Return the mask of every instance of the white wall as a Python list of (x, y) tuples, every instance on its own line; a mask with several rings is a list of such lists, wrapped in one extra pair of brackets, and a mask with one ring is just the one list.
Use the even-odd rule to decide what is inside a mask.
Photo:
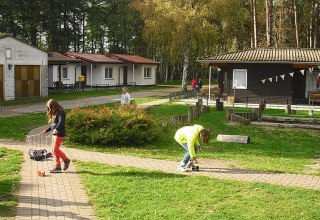
[[(0, 64), (4, 65), (4, 99), (7, 100), (11, 100), (15, 99), (15, 95), (14, 66), (17, 65), (36, 65), (41, 66), (40, 71), (41, 77), (40, 87), (41, 96), (47, 96), (47, 88), (45, 88), (47, 81), (46, 82), (48, 72), (47, 69), (48, 61), (48, 57), (47, 53), (38, 49), (13, 38), (10, 37), (0, 38)], [(8, 48), (11, 52), (11, 58), (6, 59), (5, 55)], [(9, 64), (13, 66), (9, 71)]]
[[(61, 80), (63, 83), (64, 84), (73, 84), (80, 79), (77, 77), (79, 77), (81, 73), (81, 66), (79, 66), (79, 63), (69, 63), (66, 65), (61, 65), (61, 68), (67, 68), (68, 76), (67, 78), (63, 78), (63, 74), (61, 69)], [(49, 87), (53, 87), (53, 82), (58, 81), (59, 81), (59, 65), (50, 65), (49, 68)]]
[[(93, 64), (92, 67), (92, 85), (96, 85), (108, 84), (111, 86), (115, 86), (119, 81), (119, 68), (122, 66), (119, 64)], [(109, 67), (113, 68), (113, 78), (111, 79), (106, 79), (105, 76), (105, 68), (111, 68)], [(91, 64), (87, 65), (87, 79), (86, 81), (88, 86), (90, 86), (91, 84)]]
[[(156, 83), (156, 65), (141, 64), (137, 65), (136, 63), (135, 67), (136, 66), (134, 73), (134, 80), (136, 83), (136, 85), (155, 85)], [(151, 73), (150, 78), (144, 78), (144, 68), (149, 68), (151, 69)], [(131, 79), (130, 81), (128, 78), (128, 82), (131, 81), (133, 80)], [(131, 76), (132, 78), (132, 74), (130, 74)], [(131, 70), (132, 72), (132, 67)]]

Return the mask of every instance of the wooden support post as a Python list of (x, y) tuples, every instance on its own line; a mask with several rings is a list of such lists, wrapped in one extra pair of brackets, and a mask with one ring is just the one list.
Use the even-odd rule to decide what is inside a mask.
[(217, 139), (218, 142), (225, 142), (238, 143), (242, 143), (246, 144), (250, 143), (250, 138), (249, 136), (233, 135), (224, 135), (218, 134)]
[(175, 115), (177, 116), (172, 116), (173, 126), (176, 127), (178, 126), (178, 121), (179, 123), (178, 119), (179, 121), (179, 116)]
[(193, 109), (194, 108), (190, 107), (188, 109), (188, 121), (187, 119), (188, 123), (191, 123), (193, 119)]
[(291, 114), (291, 105), (289, 104), (286, 105), (285, 114)]
[(227, 110), (226, 108), (226, 120), (229, 121), (231, 120), (231, 114), (233, 113), (233, 109), (228, 108)]
[(167, 121), (163, 121), (162, 124), (162, 130), (164, 131), (168, 131), (168, 122)]

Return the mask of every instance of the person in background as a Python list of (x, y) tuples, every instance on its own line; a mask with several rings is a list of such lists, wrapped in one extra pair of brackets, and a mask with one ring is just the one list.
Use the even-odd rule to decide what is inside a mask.
[(209, 130), (204, 128), (203, 126), (196, 124), (192, 126), (186, 126), (181, 128), (177, 130), (174, 137), (177, 142), (186, 150), (186, 152), (184, 156), (177, 169), (177, 171), (184, 172), (187, 170), (189, 162), (192, 162), (197, 163), (197, 159), (196, 154), (198, 152), (202, 152), (202, 150), (200, 146), (199, 139), (200, 139), (207, 145), (209, 145), (210, 134)]
[(202, 92), (202, 90), (203, 84), (201, 79), (199, 79), (198, 83), (197, 87), (198, 85), (198, 89), (201, 94)]
[(196, 95), (196, 90), (197, 82), (195, 78), (193, 78), (191, 82), (192, 90), (192, 94), (195, 95)]
[(128, 91), (128, 87), (126, 86), (125, 85), (122, 89), (121, 103), (122, 107), (124, 105), (126, 105), (130, 104), (131, 99), (130, 95)]
[(64, 165), (63, 170), (66, 171), (69, 167), (71, 161), (65, 154), (65, 153), (60, 150), (60, 146), (65, 136), (65, 122), (66, 114), (63, 108), (59, 105), (57, 101), (53, 99), (50, 99), (47, 103), (47, 115), (48, 123), (51, 123), (50, 127), (44, 131), (43, 130), (42, 134), (46, 134), (51, 131), (52, 131), (52, 145), (53, 151), (55, 158), (55, 167), (49, 172), (52, 173), (58, 173), (62, 171), (61, 166), (60, 158), (64, 161)]

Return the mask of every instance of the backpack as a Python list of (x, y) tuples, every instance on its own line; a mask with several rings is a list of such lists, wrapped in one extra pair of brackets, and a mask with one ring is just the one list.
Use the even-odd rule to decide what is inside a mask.
[(30, 149), (28, 153), (30, 157), (30, 159), (32, 159), (36, 161), (40, 161), (45, 159), (48, 158), (52, 157), (52, 153), (50, 151), (48, 154), (47, 150), (44, 149), (40, 150), (36, 150)]

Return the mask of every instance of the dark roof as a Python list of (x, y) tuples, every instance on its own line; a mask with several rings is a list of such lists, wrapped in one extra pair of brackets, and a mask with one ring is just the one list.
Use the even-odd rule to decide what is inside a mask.
[(160, 62), (155, 61), (151, 59), (146, 58), (136, 55), (131, 55), (117, 54), (113, 54), (110, 56), (121, 60), (123, 60), (131, 63), (138, 64), (160, 64)]
[(76, 58), (92, 63), (123, 63), (123, 61), (122, 61), (108, 57), (108, 56), (101, 54), (96, 54), (84, 53), (72, 52), (68, 52), (64, 55), (71, 57)]
[(66, 56), (63, 55), (63, 54), (56, 52), (51, 52), (49, 53), (48, 54), (48, 64), (59, 64), (74, 63), (78, 63), (82, 60), (74, 58)]
[(197, 61), (203, 63), (253, 63), (251, 62), (258, 63), (290, 63), (294, 64), (301, 63), (315, 64), (319, 65), (320, 61), (320, 49), (300, 49), (296, 48), (286, 49), (264, 48), (256, 48), (258, 49), (253, 49), (231, 53), (222, 54), (213, 56), (207, 56), (202, 58), (198, 58)]

